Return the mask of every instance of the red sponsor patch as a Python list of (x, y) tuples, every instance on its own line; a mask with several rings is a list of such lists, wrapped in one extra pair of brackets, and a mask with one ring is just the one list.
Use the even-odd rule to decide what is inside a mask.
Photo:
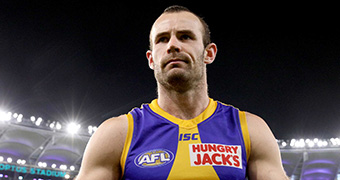
[(204, 143), (200, 144), (189, 144), (190, 160), (191, 166), (226, 166), (230, 167), (241, 168), (242, 170), (242, 151), (241, 146), (237, 145), (229, 145), (217, 144), (207, 143)]

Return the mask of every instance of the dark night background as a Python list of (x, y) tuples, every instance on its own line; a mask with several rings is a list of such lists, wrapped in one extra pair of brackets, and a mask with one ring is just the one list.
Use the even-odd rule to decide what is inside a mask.
[(205, 18), (211, 30), (212, 40), (218, 47), (217, 58), (214, 63), (208, 66), (208, 75), (209, 93), (212, 98), (256, 114), (265, 119), (277, 138), (327, 138), (340, 136), (340, 39), (338, 21), (333, 5), (305, 4), (301, 5), (293, 4), (237, 4), (208, 2), (204, 4), (184, 2), (164, 2), (160, 3), (142, 2), (96, 2), (66, 1), (1, 1), (0, 6), (0, 109), (21, 113), (27, 118), (33, 115), (37, 117), (65, 122), (75, 118), (84, 128), (88, 125), (98, 125), (109, 117), (117, 116), (156, 98), (156, 83), (153, 76), (153, 71), (148, 68), (145, 52), (148, 48), (148, 39), (150, 28), (155, 20), (167, 6), (175, 4), (183, 5)]

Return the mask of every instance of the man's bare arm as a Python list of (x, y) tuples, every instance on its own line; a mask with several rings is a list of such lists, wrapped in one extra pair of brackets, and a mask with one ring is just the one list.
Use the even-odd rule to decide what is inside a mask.
[(270, 129), (264, 121), (264, 120), (257, 116), (250, 113), (246, 113), (247, 122), (251, 141), (251, 151), (249, 160), (248, 165), (248, 174), (250, 180), (288, 180), (288, 179), (282, 166), (281, 158), (279, 148), (275, 139), (275, 138)]
[(128, 121), (126, 116), (124, 115), (118, 117), (107, 120), (99, 126), (97, 130), (92, 136), (86, 147), (83, 158), (81, 168), (76, 180), (91, 180), (95, 179), (100, 180), (117, 180), (121, 178), (121, 174), (120, 159), (124, 145), (128, 127)]

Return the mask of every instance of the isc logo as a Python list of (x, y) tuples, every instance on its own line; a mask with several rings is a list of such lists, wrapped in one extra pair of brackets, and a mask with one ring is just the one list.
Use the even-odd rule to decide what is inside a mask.
[(194, 140), (198, 140), (199, 134), (197, 133), (192, 133), (194, 134), (188, 133), (184, 133), (186, 134), (180, 134), (179, 139), (179, 141), (185, 141)]
[(164, 149), (153, 149), (155, 150), (150, 150), (142, 153), (137, 156), (134, 161), (135, 165), (142, 168), (151, 167), (156, 167), (165, 165), (171, 162), (174, 158), (174, 156), (172, 152), (168, 150)]

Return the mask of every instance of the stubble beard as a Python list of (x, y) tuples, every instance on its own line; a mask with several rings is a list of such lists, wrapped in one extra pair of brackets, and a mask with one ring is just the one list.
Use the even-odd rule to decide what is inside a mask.
[(157, 86), (161, 86), (164, 88), (169, 91), (174, 91), (178, 93), (182, 94), (196, 88), (201, 88), (202, 83), (204, 78), (204, 74), (206, 73), (205, 69), (205, 65), (203, 62), (203, 58), (204, 56), (202, 52), (202, 55), (196, 60), (196, 64), (192, 64), (192, 62), (191, 62), (185, 65), (188, 67), (184, 68), (176, 69), (176, 67), (165, 72), (164, 67), (163, 69), (159, 67), (155, 71), (155, 77), (159, 85)]

